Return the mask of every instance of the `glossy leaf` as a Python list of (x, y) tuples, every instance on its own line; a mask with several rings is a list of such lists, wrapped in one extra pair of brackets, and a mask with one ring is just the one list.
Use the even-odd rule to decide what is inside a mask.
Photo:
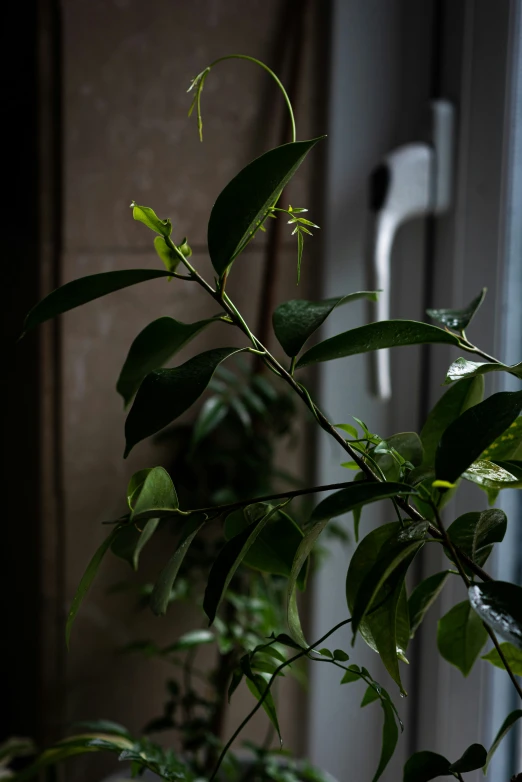
[(522, 718), (522, 709), (518, 709), (511, 712), (505, 720), (496, 736), (494, 741), (488, 753), (486, 762), (484, 766), (484, 772), (486, 772), (494, 754), (498, 748), (498, 747), (507, 734), (520, 718)]
[(434, 466), (437, 447), (442, 435), (449, 425), (468, 409), (482, 401), (484, 393), (484, 379), (479, 377), (462, 381), (446, 391), (433, 408), (430, 413), (423, 427), (420, 436), (424, 450), (423, 466), (429, 467)]
[(144, 224), (151, 230), (163, 236), (169, 237), (172, 232), (172, 228), (171, 221), (168, 219), (161, 220), (152, 209), (148, 207), (137, 205), (134, 201), (130, 204), (133, 209), (133, 219), (139, 221)]
[(152, 372), (143, 380), (127, 418), (125, 426), (126, 441), (125, 458), (138, 442), (159, 431), (176, 419), (192, 405), (201, 395), (210, 381), (217, 366), (228, 357), (238, 352), (238, 349), (229, 347), (210, 350), (200, 354), (178, 367), (171, 369), (159, 369)]
[(287, 301), (279, 305), (275, 310), (272, 317), (273, 328), (275, 335), (286, 354), (290, 357), (296, 356), (309, 338), (324, 322), (335, 308), (345, 303), (364, 298), (376, 302), (379, 293), (372, 291), (361, 291), (344, 296), (320, 301), (294, 300)]
[(451, 764), (446, 758), (436, 753), (428, 751), (422, 751), (414, 754), (409, 758), (404, 768), (403, 782), (428, 782), (441, 776), (452, 776), (449, 769)]
[(469, 466), (467, 470), (462, 474), (465, 479), (474, 483), (486, 490), (494, 490), (499, 491), (505, 489), (515, 489), (522, 488), (522, 476), (519, 464), (517, 462), (503, 461), (492, 461), (479, 459)]
[(78, 586), (70, 608), (66, 624), (66, 641), (67, 647), (69, 647), (71, 632), (75, 618), (84, 599), (97, 573), (103, 559), (106, 553), (120, 532), (121, 527), (115, 527), (110, 534), (99, 547), (90, 561)]
[(217, 318), (210, 318), (190, 324), (186, 324), (169, 317), (161, 317), (148, 325), (133, 341), (119, 377), (116, 388), (124, 400), (125, 405), (129, 404), (144, 378), (152, 371), (161, 367), (198, 334), (211, 323), (215, 322)]
[(412, 488), (406, 484), (392, 482), (354, 481), (345, 488), (333, 493), (320, 502), (313, 511), (311, 515), (311, 521), (328, 520), (348, 512), (360, 506), (384, 499), (392, 498), (398, 495), (412, 493)]
[[(482, 567), (492, 552), (494, 544), (502, 542), (507, 528), (507, 518), (505, 512), (499, 509), (492, 509), (482, 512), (469, 512), (456, 519), (448, 528), (447, 533), (451, 541), (477, 564)], [(446, 552), (450, 558), (452, 553)]]
[(133, 495), (133, 508), (130, 515), (131, 522), (153, 517), (158, 512), (163, 514), (176, 511), (179, 507), (178, 497), (170, 475), (163, 467), (159, 466), (149, 471), (140, 487)]
[(481, 454), (492, 443), (515, 421), (522, 409), (522, 391), (517, 392), (502, 392), (494, 394), (484, 401), (468, 409), (447, 427), (440, 440), (435, 459), (436, 478), (454, 483)]
[(488, 636), (481, 619), (473, 609), (468, 601), (463, 601), (455, 606), (439, 620), (437, 638), (438, 649), (442, 657), (455, 666), (466, 676), (470, 673), (474, 663), (487, 640)]
[[(500, 646), (503, 654), (506, 659), (509, 666), (515, 675), (522, 676), (522, 650), (516, 647), (512, 644), (508, 642), (502, 642)], [(496, 648), (494, 646), (487, 654), (482, 656), (481, 659), (488, 661), (496, 667), (505, 670), (504, 664)]]
[(195, 445), (203, 440), (211, 434), (227, 416), (228, 411), (228, 407), (224, 401), (218, 396), (211, 396), (204, 402), (194, 425), (192, 439), (192, 444)]
[(522, 416), (519, 416), (505, 431), (502, 435), (495, 440), (481, 455), (481, 459), (486, 460), (516, 460), (522, 458)]
[(300, 368), (312, 364), (381, 349), (420, 344), (432, 344), (436, 343), (458, 345), (459, 341), (457, 337), (440, 328), (419, 322), (407, 320), (392, 320), (372, 323), (351, 330), (330, 338), (309, 349), (298, 361), (296, 367)]
[(399, 731), (396, 723), (394, 711), (390, 702), (385, 699), (381, 699), (380, 701), (384, 714), (384, 721), (383, 725), (381, 753), (378, 768), (373, 778), (372, 782), (376, 782), (382, 775), (394, 753), (398, 741)]
[(469, 378), (481, 376), (494, 372), (503, 371), (522, 379), (522, 362), (511, 366), (500, 363), (474, 362), (464, 358), (460, 357), (453, 362), (448, 370), (445, 382), (446, 385), (465, 378)]
[(509, 582), (496, 581), (472, 585), (468, 591), (469, 600), (475, 612), (496, 632), (505, 640), (511, 642), (517, 649), (522, 649), (522, 587)]
[(476, 743), (468, 747), (460, 758), (450, 765), (450, 771), (457, 773), (465, 773), (473, 771), (483, 767), (487, 760), (487, 750), (481, 745)]
[(205, 523), (207, 517), (203, 514), (193, 514), (187, 520), (182, 530), (177, 549), (165, 567), (161, 572), (154, 586), (150, 600), (151, 610), (157, 615), (162, 615), (166, 613), (169, 603), (170, 595), (176, 578), (185, 556), (192, 542), (201, 528)]
[(422, 622), (426, 613), (433, 604), (441, 592), (449, 575), (448, 571), (442, 571), (427, 578), (418, 585), (413, 591), (408, 602), (410, 622), (410, 637), (413, 638), (416, 631)]
[(313, 139), (309, 141), (294, 142), (280, 146), (265, 153), (248, 165), (234, 177), (219, 195), (212, 210), (208, 226), (208, 247), (213, 266), (219, 276), (223, 275), (254, 234), (278, 199), (283, 189), (297, 170), (310, 150), (320, 139)]
[(225, 593), (236, 571), (250, 548), (255, 542), (271, 518), (277, 513), (281, 506), (272, 507), (265, 506), (259, 516), (241, 532), (226, 543), (220, 551), (209, 573), (203, 601), (203, 608), (211, 624), (212, 624)]
[(156, 236), (154, 239), (154, 245), (157, 255), (162, 261), (166, 269), (170, 272), (175, 272), (181, 260), (178, 254), (168, 245), (163, 236)]
[(465, 308), (459, 310), (449, 309), (428, 309), (427, 314), (433, 319), (444, 326), (455, 331), (461, 331), (465, 330), (472, 320), (475, 314), (481, 305), (486, 295), (487, 289), (483, 288), (479, 295)]
[(168, 277), (168, 272), (154, 269), (130, 269), (132, 270), (113, 271), (87, 276), (65, 284), (52, 292), (38, 303), (28, 314), (24, 323), (23, 334), (40, 324), (46, 321), (96, 299), (133, 285), (150, 280)]

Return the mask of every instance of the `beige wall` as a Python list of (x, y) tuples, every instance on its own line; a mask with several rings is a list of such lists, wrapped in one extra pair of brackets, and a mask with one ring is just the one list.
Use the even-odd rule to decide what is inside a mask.
[[(206, 225), (212, 202), (229, 179), (254, 156), (276, 143), (282, 102), (274, 90), (268, 94), (267, 75), (248, 63), (226, 63), (210, 75), (203, 94), (204, 145), (198, 141), (195, 118), (187, 119), (189, 81), (216, 56), (241, 51), (273, 62), (281, 55), (273, 49), (285, 2), (278, 0), (67, 0), (63, 3), (65, 59), (65, 245), (63, 281), (102, 271), (158, 266), (149, 231), (131, 219), (130, 200), (152, 206), (162, 216), (172, 218), (175, 238), (186, 236), (195, 249), (194, 264), (205, 273), (210, 271), (205, 248)], [(196, 285), (155, 281), (120, 292), (67, 315), (64, 322), (63, 412), (66, 501), (66, 597), (68, 605), (87, 561), (106, 533), (100, 522), (124, 512), (124, 489), (134, 470), (162, 462), (162, 452), (149, 442), (137, 446), (126, 463), (122, 460), (124, 412), (114, 386), (132, 338), (151, 320), (166, 313), (189, 322), (215, 311)], [(164, 680), (170, 672), (166, 665), (117, 654), (117, 648), (129, 641), (149, 636), (164, 644), (201, 619), (173, 609), (163, 621), (137, 610), (128, 596), (106, 596), (107, 586), (130, 576), (127, 567), (110, 556), (77, 619), (67, 660), (67, 720), (102, 717), (120, 721), (137, 731), (162, 709)], [(264, 237), (259, 237), (253, 250), (236, 264), (229, 288), (251, 323), (255, 323), (257, 290), (262, 266)], [(307, 79), (299, 112), (301, 139), (318, 123), (313, 106), (313, 44), (318, 35), (313, 15), (308, 20)], [(281, 698), (288, 746), (299, 747), (304, 730), (302, 707), (291, 689)], [(278, 299), (307, 295), (306, 286), (295, 290), (295, 249), (288, 236), (283, 252)], [(219, 344), (244, 343), (220, 324), (202, 336), (178, 358), (179, 363), (197, 351)], [(70, 782), (95, 780), (97, 766), (90, 758), (66, 775)], [(293, 196), (295, 205), (309, 205), (309, 165), (299, 179)], [(144, 557), (145, 572), (154, 573), (166, 558), (164, 545), (153, 547)], [(235, 725), (246, 704), (235, 705), (229, 726)], [(312, 251), (307, 249), (304, 263), (312, 265)], [(264, 734), (264, 716), (255, 730)]]

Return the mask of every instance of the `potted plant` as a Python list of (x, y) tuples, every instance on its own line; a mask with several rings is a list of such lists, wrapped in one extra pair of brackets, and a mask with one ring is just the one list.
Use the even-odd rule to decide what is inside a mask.
[[(126, 455), (142, 440), (166, 428), (200, 398), (220, 366), (239, 354), (254, 354), (281, 388), (285, 387), (337, 445), (341, 462), (357, 470), (354, 480), (326, 486), (308, 486), (196, 507), (180, 503), (173, 478), (161, 467), (146, 468), (134, 475), (128, 490), (129, 512), (114, 521), (109, 535), (93, 557), (79, 585), (67, 622), (66, 637), (70, 637), (75, 617), (106, 552), (132, 539), (135, 558), (161, 522), (176, 529), (179, 541), (155, 581), (150, 605), (157, 614), (164, 614), (187, 552), (206, 528), (224, 528), (220, 549), (206, 575), (203, 610), (211, 627), (221, 618), (234, 579), (251, 559), (262, 560), (265, 540), (277, 551), (282, 539), (276, 528), (297, 498), (325, 493), (302, 524), (285, 583), (286, 629), (277, 628), (242, 656), (232, 675), (232, 689), (244, 677), (257, 701), (241, 725), (217, 751), (213, 768), (204, 778), (211, 782), (227, 772), (230, 746), (254, 712), (263, 707), (277, 726), (272, 690), (280, 674), (303, 658), (339, 667), (341, 685), (363, 680), (367, 687), (362, 706), (375, 701), (384, 711), (382, 748), (373, 780), (379, 779), (393, 754), (402, 726), (394, 701), (396, 693), (404, 694), (400, 670), (410, 640), (448, 579), (462, 579), (468, 596), (439, 621), (438, 651), (466, 676), (489, 639), (493, 646), (484, 659), (505, 670), (521, 699), (522, 641), (522, 587), (492, 578), (484, 568), (491, 551), (504, 537), (508, 518), (499, 508), (475, 509), (448, 524), (442, 518), (443, 505), (463, 480), (483, 487), (492, 504), (501, 489), (522, 487), (522, 391), (496, 393), (484, 399), (484, 374), (503, 371), (522, 379), (522, 364), (509, 366), (483, 352), (468, 339), (467, 329), (484, 296), (484, 291), (462, 310), (434, 310), (427, 313), (438, 325), (402, 320), (365, 324), (309, 347), (306, 343), (334, 309), (360, 297), (376, 298), (377, 292), (355, 292), (324, 301), (289, 300), (273, 312), (273, 329), (281, 350), (274, 356), (251, 330), (248, 312), (240, 313), (227, 291), (227, 281), (243, 251), (269, 219), (285, 219), (296, 238), (298, 280), (305, 239), (314, 227), (303, 208), (287, 207), (279, 201), (282, 190), (321, 138), (298, 142), (290, 101), (278, 78), (263, 64), (255, 60), (278, 82), (292, 119), (293, 141), (270, 150), (244, 168), (224, 189), (213, 206), (208, 225), (208, 248), (215, 276), (210, 282), (192, 265), (187, 240), (174, 235), (170, 219), (160, 219), (152, 209), (132, 203), (133, 217), (155, 233), (154, 246), (166, 269), (117, 271), (93, 275), (64, 285), (34, 307), (26, 318), (25, 331), (57, 315), (119, 289), (158, 277), (200, 286), (221, 311), (217, 317), (190, 325), (164, 318), (149, 325), (138, 338), (140, 350), (131, 351), (127, 360), (128, 398), (133, 400), (125, 425)], [(328, 420), (303, 381), (304, 368), (368, 351), (425, 343), (452, 345), (471, 358), (460, 357), (447, 369), (447, 391), (431, 411), (421, 432), (382, 437), (357, 418), (340, 424)], [(362, 507), (377, 501), (388, 503), (397, 519), (363, 536), (347, 567), (346, 615), (320, 639), (306, 639), (300, 622), (297, 593), (304, 584), (307, 563), (323, 532), (342, 514), (353, 513), (357, 531)], [(198, 779), (181, 756), (142, 740), (135, 741), (122, 729), (109, 725), (104, 733), (75, 735), (43, 753), (31, 767), (17, 776), (22, 779), (71, 754), (109, 750), (132, 762), (134, 772), (149, 769), (166, 779)], [(522, 715), (521, 709), (508, 713), (492, 747), (463, 746), (461, 758), (445, 758), (428, 750), (412, 755), (404, 768), (404, 782), (420, 782), (447, 775), (462, 780), (469, 771), (487, 767), (500, 742)], [(174, 368), (162, 368), (178, 349), (218, 319), (244, 335), (244, 346), (211, 349)], [(379, 654), (391, 678), (385, 689), (344, 650), (328, 648), (329, 635), (346, 624)], [(408, 597), (405, 581), (409, 568), (428, 540), (440, 545), (448, 561), (447, 569), (424, 580)], [(218, 60), (199, 74), (192, 84), (200, 134), (202, 87)], [(258, 663), (268, 658), (279, 662), (267, 674)], [(230, 56), (253, 61), (245, 55)]]

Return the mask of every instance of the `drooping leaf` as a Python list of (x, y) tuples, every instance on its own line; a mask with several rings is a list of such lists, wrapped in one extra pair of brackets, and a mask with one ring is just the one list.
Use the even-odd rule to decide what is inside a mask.
[(345, 303), (364, 298), (373, 301), (377, 301), (378, 293), (373, 291), (361, 291), (344, 296), (320, 301), (294, 300), (287, 301), (278, 306), (273, 313), (272, 320), (275, 335), (286, 354), (290, 357), (296, 356), (300, 351), (310, 336), (320, 327), (335, 308)]
[(268, 215), (271, 207), (275, 205), (283, 189), (299, 167), (312, 147), (316, 144), (319, 139), (289, 143), (270, 150), (249, 164), (233, 178), (219, 195), (212, 210), (208, 226), (208, 244), (210, 257), (214, 268), (219, 276), (223, 275)]
[(467, 410), (448, 426), (443, 433), (437, 449), (435, 461), (436, 478), (454, 483), (481, 454), (492, 443), (515, 421), (522, 409), (522, 391), (517, 392), (499, 392)]
[(297, 583), (303, 568), (318, 538), (330, 519), (327, 518), (313, 523), (305, 534), (296, 552), (292, 566), (290, 576), (288, 580), (286, 601), (287, 609), (287, 621), (290, 634), (292, 639), (298, 644), (300, 648), (307, 648), (308, 644), (303, 632), (300, 620), (297, 602)]
[(125, 288), (149, 280), (168, 277), (168, 272), (154, 269), (130, 269), (132, 270), (113, 271), (87, 276), (70, 282), (56, 289), (38, 303), (28, 314), (24, 323), (23, 334), (40, 324), (46, 321), (96, 299)]
[[(502, 542), (507, 528), (507, 518), (505, 512), (499, 509), (492, 509), (482, 512), (469, 512), (456, 519), (448, 528), (447, 533), (451, 541), (477, 564), (482, 567), (492, 552), (494, 544)], [(446, 552), (451, 559), (451, 552)]]
[[(265, 692), (270, 678), (270, 674), (256, 673), (250, 670), (249, 674), (246, 679), (247, 685), (253, 696), (259, 701)], [(268, 692), (263, 699), (262, 707), (269, 718), (279, 737), (280, 743), (282, 743), (281, 734), (277, 714), (275, 703), (271, 692)]]
[(428, 309), (427, 314), (434, 320), (446, 327), (457, 331), (461, 331), (465, 330), (472, 320), (475, 314), (481, 305), (486, 295), (487, 289), (483, 288), (479, 295), (466, 307), (460, 310), (448, 309)]
[(455, 606), (439, 620), (437, 638), (438, 649), (442, 657), (455, 666), (466, 676), (470, 673), (474, 663), (487, 640), (488, 636), (481, 619), (473, 609), (468, 601), (463, 601)]
[(133, 741), (125, 736), (110, 734), (102, 734), (98, 736), (93, 734), (73, 736), (58, 742), (53, 746), (41, 753), (33, 763), (16, 774), (16, 782), (23, 782), (34, 777), (44, 769), (57, 764), (71, 757), (92, 752), (108, 751), (118, 754), (133, 746)]
[(150, 518), (146, 521), (141, 523), (144, 526), (139, 528), (131, 522), (123, 527), (111, 546), (112, 553), (128, 562), (133, 569), (137, 571), (141, 552), (153, 535), (159, 523), (160, 518)]
[(448, 571), (442, 571), (427, 578), (418, 585), (413, 591), (408, 602), (410, 622), (410, 637), (413, 638), (416, 631), (422, 622), (426, 613), (433, 604), (441, 592), (449, 575)]
[(493, 372), (504, 371), (522, 379), (522, 362), (511, 366), (502, 363), (474, 362), (464, 358), (460, 357), (451, 364), (448, 370), (445, 382), (446, 385), (465, 378), (469, 378), (481, 376)]
[(362, 708), (371, 703), (375, 701), (380, 699), (380, 696), (375, 687), (371, 685), (369, 685), (366, 690), (360, 705)]
[(163, 220), (157, 217), (156, 213), (151, 208), (137, 205), (134, 201), (130, 204), (133, 209), (133, 219), (139, 221), (144, 224), (151, 230), (163, 236), (169, 237), (172, 232), (172, 227), (171, 222), (168, 218)]
[(203, 608), (212, 625), (222, 599), (236, 571), (246, 554), (259, 536), (270, 519), (285, 503), (275, 507), (264, 506), (251, 524), (224, 545), (213, 564), (208, 577), (203, 603)]
[(404, 768), (403, 782), (428, 782), (441, 776), (452, 776), (450, 769), (450, 762), (444, 757), (436, 753), (428, 751), (422, 751), (414, 754), (409, 758)]
[(166, 613), (171, 592), (176, 578), (185, 556), (192, 542), (204, 524), (207, 517), (203, 514), (193, 514), (187, 520), (182, 530), (177, 549), (165, 567), (161, 572), (154, 586), (150, 599), (150, 603), (153, 613), (159, 616)]
[(507, 734), (520, 718), (522, 718), (522, 709), (518, 709), (511, 712), (505, 720), (496, 736), (494, 741), (487, 755), (487, 760), (484, 766), (484, 772), (486, 772), (494, 754), (498, 748), (498, 747)]
[(216, 318), (210, 318), (190, 324), (186, 324), (169, 317), (161, 317), (151, 323), (141, 331), (132, 344), (120, 374), (116, 388), (123, 398), (127, 407), (145, 377), (154, 370), (160, 368), (207, 326), (216, 321)]
[(372, 323), (353, 329), (330, 338), (307, 350), (296, 364), (297, 368), (321, 362), (381, 349), (420, 344), (432, 344), (437, 343), (458, 345), (459, 341), (457, 337), (440, 328), (416, 321), (404, 320), (392, 320)]
[(457, 773), (465, 773), (473, 771), (483, 767), (487, 760), (487, 751), (481, 744), (473, 744), (467, 748), (461, 757), (456, 761), (450, 765), (450, 771)]
[(218, 396), (210, 396), (203, 404), (197, 418), (193, 429), (192, 444), (195, 445), (210, 435), (219, 425), (224, 419), (228, 412), (228, 408), (223, 399)]
[[(515, 675), (522, 676), (522, 650), (516, 647), (512, 644), (508, 642), (502, 642), (500, 646), (503, 654), (506, 659), (509, 666)], [(496, 667), (505, 670), (504, 664), (496, 648), (494, 646), (487, 654), (482, 656), (481, 659), (488, 661)]]
[(311, 514), (311, 520), (315, 522), (336, 517), (353, 510), (354, 508), (380, 500), (394, 497), (400, 494), (409, 494), (413, 492), (412, 488), (406, 484), (391, 482), (370, 482), (354, 481), (345, 488), (330, 495), (318, 504)]
[(95, 577), (103, 559), (106, 553), (120, 532), (121, 528), (117, 525), (99, 547), (90, 561), (80, 581), (71, 605), (66, 624), (66, 641), (67, 647), (69, 647), (71, 632), (74, 621), (80, 607)]
[(467, 470), (463, 473), (463, 477), (467, 480), (472, 482), (489, 492), (490, 490), (499, 491), (505, 489), (515, 489), (522, 488), (522, 470), (517, 462), (507, 461), (492, 461), (480, 459), (469, 466)]
[(125, 424), (126, 443), (125, 458), (138, 442), (159, 431), (176, 419), (192, 405), (201, 395), (210, 381), (215, 370), (220, 363), (233, 354), (239, 352), (237, 348), (228, 347), (210, 350), (200, 354), (178, 367), (171, 369), (159, 369), (150, 373), (141, 384)]
[(468, 591), (469, 600), (475, 612), (496, 632), (505, 640), (511, 642), (517, 649), (522, 649), (522, 587), (509, 582), (497, 581), (471, 585)]
[(164, 237), (159, 235), (154, 238), (154, 245), (157, 255), (162, 261), (166, 269), (170, 272), (175, 272), (181, 260), (179, 256), (167, 243)]
[(472, 406), (482, 401), (484, 392), (484, 381), (482, 377), (464, 380), (447, 390), (432, 409), (424, 425), (420, 435), (424, 450), (423, 467), (429, 467), (434, 466), (437, 447), (443, 433), (451, 423)]
[(384, 721), (383, 725), (381, 753), (378, 768), (373, 778), (372, 782), (376, 782), (382, 775), (394, 753), (398, 741), (399, 731), (396, 723), (394, 711), (389, 701), (381, 698), (380, 702), (384, 713)]

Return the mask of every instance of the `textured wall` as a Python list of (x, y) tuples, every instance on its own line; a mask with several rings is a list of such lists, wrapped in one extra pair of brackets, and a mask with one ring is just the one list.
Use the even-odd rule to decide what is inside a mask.
[[(175, 238), (186, 235), (195, 249), (194, 264), (204, 272), (210, 272), (205, 243), (207, 221), (212, 203), (226, 182), (250, 159), (277, 141), (281, 101), (261, 70), (247, 63), (225, 63), (209, 77), (203, 95), (205, 143), (198, 142), (195, 118), (187, 120), (188, 84), (213, 58), (233, 51), (248, 53), (274, 63), (283, 52), (274, 50), (284, 3), (280, 0), (148, 0), (67, 0), (63, 3), (65, 55), (65, 247), (63, 281), (102, 271), (157, 266), (158, 260), (151, 250), (152, 234), (131, 219), (130, 200), (145, 204), (173, 220)], [(106, 533), (99, 523), (123, 513), (124, 488), (134, 470), (162, 462), (161, 449), (148, 442), (138, 446), (126, 463), (122, 460), (124, 411), (113, 386), (132, 339), (152, 318), (168, 314), (190, 322), (215, 311), (196, 285), (154, 281), (113, 295), (66, 316), (64, 324), (64, 399), (67, 596), (68, 604), (90, 555)], [(78, 617), (67, 662), (68, 720), (106, 716), (138, 729), (161, 709), (164, 679), (170, 673), (166, 665), (117, 654), (117, 648), (130, 640), (150, 636), (161, 642), (171, 641), (195, 619), (173, 610), (165, 621), (136, 611), (127, 595), (107, 596), (106, 587), (128, 576), (127, 566), (110, 558)], [(235, 267), (229, 288), (253, 324), (265, 239), (260, 236), (252, 250)], [(293, 689), (285, 691), (282, 698), (288, 745), (298, 746), (305, 727)], [(306, 295), (306, 287), (295, 291), (295, 252), (292, 241), (285, 244), (277, 299)], [(221, 342), (243, 344), (240, 335), (227, 334), (225, 325), (216, 325), (182, 353), (177, 361)], [(301, 138), (315, 116), (309, 80), (300, 103)], [(307, 205), (311, 166), (306, 166), (294, 192), (294, 205)], [(97, 778), (90, 758), (67, 777), (76, 782)], [(156, 570), (166, 554), (158, 547), (144, 555), (145, 569)], [(239, 702), (229, 724), (235, 724), (246, 704)], [(311, 44), (318, 37), (311, 22), (307, 33)], [(311, 67), (311, 45), (307, 47), (307, 74)], [(265, 732), (263, 717), (255, 730)], [(304, 262), (313, 262), (310, 250)]]

